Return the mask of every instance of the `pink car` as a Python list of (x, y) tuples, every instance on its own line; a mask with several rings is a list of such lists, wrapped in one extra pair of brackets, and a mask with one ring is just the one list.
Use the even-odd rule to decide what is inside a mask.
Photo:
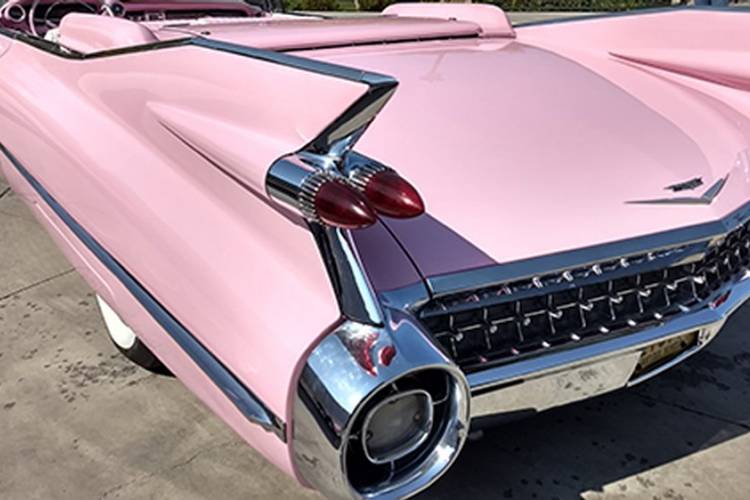
[(750, 64), (750, 15), (743, 12), (685, 9), (512, 27), (503, 11), (483, 4), (405, 4), (390, 6), (379, 17), (336, 19), (288, 15), (233, 2), (78, 0), (10, 0), (0, 12), (0, 168), (97, 294), (112, 340), (127, 357), (146, 368), (174, 374), (253, 447), (300, 482), (333, 498), (391, 498), (411, 496), (432, 484), (454, 462), (472, 426), (517, 417), (638, 384), (701, 350), (750, 294)]

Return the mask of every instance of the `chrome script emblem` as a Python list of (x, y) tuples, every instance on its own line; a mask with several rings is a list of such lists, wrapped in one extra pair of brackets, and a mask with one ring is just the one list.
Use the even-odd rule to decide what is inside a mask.
[[(713, 183), (700, 197), (694, 197), (684, 196), (678, 197), (628, 201), (629, 204), (675, 204), (698, 205), (707, 205), (711, 204), (721, 191), (728, 180), (729, 174)], [(689, 189), (694, 189), (703, 184), (702, 179), (696, 178), (689, 181), (669, 186), (665, 188), (677, 192)]]
[(701, 177), (697, 177), (690, 180), (665, 187), (665, 190), (670, 190), (674, 192), (678, 192), (686, 190), (693, 190), (702, 185), (703, 185), (703, 181)]

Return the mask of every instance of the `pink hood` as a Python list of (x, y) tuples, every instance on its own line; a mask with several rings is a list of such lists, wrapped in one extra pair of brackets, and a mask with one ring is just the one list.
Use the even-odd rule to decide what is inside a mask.
[[(397, 169), (417, 186), (425, 199), (429, 215), (468, 241), (464, 259), (456, 257), (460, 244), (435, 234), (435, 224), (425, 221), (391, 224), (426, 276), (497, 262), (504, 262), (648, 234), (716, 219), (750, 199), (750, 121), (738, 103), (747, 97), (734, 90), (625, 63), (603, 52), (575, 57), (524, 43), (521, 29), (518, 40), (474, 40), (413, 44), (387, 47), (307, 51), (301, 55), (396, 76), (400, 88), (356, 147), (359, 151)], [(627, 201), (687, 195), (697, 196), (726, 174), (732, 174), (723, 190), (711, 205), (633, 205)], [(664, 187), (699, 177), (705, 184), (696, 190), (675, 194)]]

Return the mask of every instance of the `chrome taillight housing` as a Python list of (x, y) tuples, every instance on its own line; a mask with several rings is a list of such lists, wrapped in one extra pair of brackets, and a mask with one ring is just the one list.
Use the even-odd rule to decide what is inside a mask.
[(377, 222), (377, 214), (397, 218), (407, 218), (419, 216), (426, 210), (422, 198), (413, 186), (392, 169), (354, 152), (348, 152), (342, 159), (302, 152), (282, 158), (275, 162), (269, 170), (266, 179), (266, 188), (270, 197), (294, 209), (308, 220), (329, 226), (347, 229), (355, 229), (369, 226)]
[[(388, 310), (384, 323), (392, 327), (380, 327), (345, 321), (312, 351), (301, 374), (294, 411), (293, 451), (296, 469), (301, 479), (329, 498), (403, 498), (411, 496), (426, 488), (448, 469), (458, 454), (467, 435), (469, 414), (469, 390), (463, 374), (428, 339), (410, 317)], [(384, 358), (378, 354), (383, 351), (396, 353)]]
[(332, 226), (348, 229), (353, 229), (366, 227), (375, 223), (377, 219), (375, 212), (363, 195), (354, 189), (346, 182), (338, 178), (323, 174), (315, 173), (307, 177), (302, 186), (298, 201), (301, 211), (308, 219)]

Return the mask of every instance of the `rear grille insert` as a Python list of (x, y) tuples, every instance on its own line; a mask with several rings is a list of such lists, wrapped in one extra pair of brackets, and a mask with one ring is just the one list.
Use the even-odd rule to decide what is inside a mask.
[(750, 233), (746, 224), (709, 243), (705, 241), (597, 263), (592, 265), (437, 298), (420, 309), (419, 318), (431, 334), (451, 357), (467, 372), (481, 370), (493, 365), (554, 350), (631, 333), (660, 324), (672, 317), (702, 307), (726, 284), (742, 275), (750, 263)]

